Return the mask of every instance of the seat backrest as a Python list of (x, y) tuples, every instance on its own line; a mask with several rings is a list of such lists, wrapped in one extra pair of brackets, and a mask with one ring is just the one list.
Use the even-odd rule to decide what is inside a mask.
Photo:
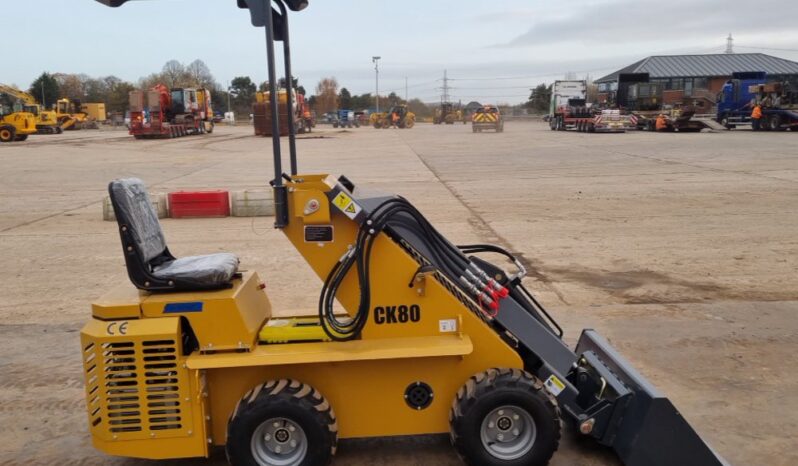
[(109, 193), (119, 227), (126, 226), (130, 236), (133, 240), (144, 265), (148, 265), (152, 260), (162, 255), (167, 249), (165, 239), (156, 213), (153, 207), (143, 182), (136, 178), (113, 180), (109, 185)]

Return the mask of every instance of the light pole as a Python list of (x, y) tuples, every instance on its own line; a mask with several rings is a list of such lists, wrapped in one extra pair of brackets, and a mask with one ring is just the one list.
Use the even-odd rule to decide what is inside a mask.
[[(227, 95), (227, 111), (225, 116), (225, 120), (228, 120), (229, 115), (232, 111), (231, 106), (231, 89), (232, 89), (230, 80), (229, 82), (228, 80)], [(230, 121), (227, 121), (228, 124), (230, 124)]]
[(372, 56), (372, 60), (375, 65), (376, 88), (376, 111), (378, 114), (380, 110), (379, 103), (379, 60), (382, 58), (379, 56)]

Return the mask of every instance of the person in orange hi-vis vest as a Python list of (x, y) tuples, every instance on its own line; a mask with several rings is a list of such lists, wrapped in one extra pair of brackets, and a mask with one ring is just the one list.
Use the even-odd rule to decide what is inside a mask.
[(655, 128), (657, 132), (664, 132), (669, 130), (668, 124), (666, 118), (664, 114), (660, 114), (657, 118), (655, 124)]
[(762, 109), (758, 102), (753, 108), (751, 116), (752, 120), (752, 129), (757, 132), (761, 127)]

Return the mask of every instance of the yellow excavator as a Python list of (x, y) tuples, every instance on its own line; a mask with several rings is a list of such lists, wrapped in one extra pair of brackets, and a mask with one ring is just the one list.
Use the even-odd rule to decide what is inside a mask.
[(29, 93), (7, 85), (0, 84), (0, 93), (8, 95), (11, 99), (15, 99), (21, 102), (23, 112), (34, 114), (35, 120), (35, 126), (37, 134), (59, 134), (63, 132), (57, 118), (56, 112), (51, 110), (47, 110), (37, 102), (35, 98)]

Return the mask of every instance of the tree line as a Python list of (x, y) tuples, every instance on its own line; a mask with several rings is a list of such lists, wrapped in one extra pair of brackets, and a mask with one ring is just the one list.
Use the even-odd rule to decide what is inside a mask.
[[(91, 102), (106, 103), (106, 111), (124, 113), (128, 108), (129, 92), (136, 89), (149, 89), (159, 83), (171, 88), (205, 88), (211, 91), (213, 108), (217, 112), (232, 111), (239, 115), (249, 115), (258, 91), (267, 91), (268, 82), (257, 83), (247, 76), (234, 77), (227, 89), (217, 82), (208, 66), (202, 60), (198, 59), (186, 65), (177, 60), (169, 60), (160, 71), (140, 78), (136, 83), (126, 81), (115, 76), (93, 77), (83, 74), (49, 73), (44, 71), (30, 86), (28, 91), (39, 103), (51, 108), (60, 97), (87, 103)], [(328, 77), (320, 80), (315, 89), (315, 94), (307, 97), (309, 105), (319, 115), (339, 109), (349, 109), (358, 111), (376, 108), (376, 97), (370, 93), (354, 95), (345, 87), (340, 87), (335, 77)], [(393, 105), (406, 105), (420, 117), (430, 116), (432, 110), (419, 99), (411, 99), (407, 102), (392, 91), (388, 96), (380, 96), (380, 108), (384, 111)], [(292, 84), (299, 94), (306, 95), (306, 90), (295, 77)], [(286, 88), (285, 78), (281, 78), (277, 87)]]

